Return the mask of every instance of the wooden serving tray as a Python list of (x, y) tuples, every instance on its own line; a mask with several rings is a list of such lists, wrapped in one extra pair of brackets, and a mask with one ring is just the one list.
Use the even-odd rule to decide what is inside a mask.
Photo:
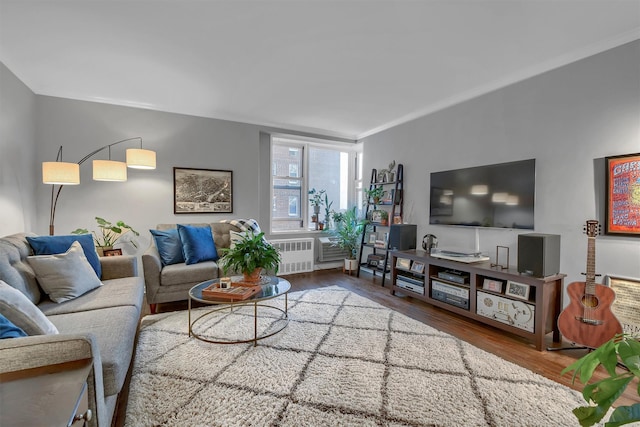
[(211, 299), (231, 301), (239, 301), (247, 299), (261, 291), (262, 287), (254, 283), (244, 282), (232, 282), (232, 287), (222, 289), (219, 287), (219, 283), (215, 283), (202, 290), (202, 296), (206, 299)]

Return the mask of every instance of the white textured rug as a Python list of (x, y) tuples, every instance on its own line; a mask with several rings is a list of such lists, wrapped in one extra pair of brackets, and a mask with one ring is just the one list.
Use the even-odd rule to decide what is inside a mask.
[[(579, 393), (342, 288), (330, 287), (289, 294), (289, 325), (279, 334), (259, 342), (257, 348), (250, 344), (223, 345), (204, 342), (187, 336), (187, 312), (178, 312), (148, 316), (143, 319), (131, 383), (126, 422), (128, 426), (499, 426), (578, 426), (571, 409), (584, 403)], [(220, 331), (231, 334), (254, 326), (248, 310), (242, 315), (221, 314), (201, 324), (204, 329), (214, 326)], [(273, 317), (259, 322), (261, 329), (272, 327)], [(283, 307), (284, 298), (273, 301)]]

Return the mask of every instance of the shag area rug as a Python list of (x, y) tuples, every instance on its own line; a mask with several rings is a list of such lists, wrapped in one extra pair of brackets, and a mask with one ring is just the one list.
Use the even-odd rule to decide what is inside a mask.
[[(187, 336), (187, 311), (147, 316), (143, 319), (131, 382), (125, 423), (129, 426), (522, 426), (579, 426), (571, 410), (584, 402), (579, 393), (340, 287), (335, 286), (288, 294), (289, 324), (282, 332), (257, 343), (225, 345), (208, 343)], [(204, 319), (198, 330), (206, 336), (219, 338), (253, 331), (253, 308), (230, 314), (226, 311)], [(260, 330), (266, 331), (277, 326), (278, 311), (265, 309), (259, 323)], [(284, 296), (269, 302), (284, 308)]]

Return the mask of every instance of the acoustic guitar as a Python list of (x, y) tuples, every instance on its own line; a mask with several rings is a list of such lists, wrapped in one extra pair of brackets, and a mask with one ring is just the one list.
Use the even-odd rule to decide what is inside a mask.
[(558, 319), (558, 327), (562, 335), (569, 341), (591, 348), (596, 348), (603, 344), (622, 331), (622, 326), (611, 310), (611, 305), (615, 299), (615, 292), (609, 287), (595, 283), (595, 240), (599, 227), (598, 220), (587, 220), (585, 230), (588, 237), (587, 266), (585, 282), (574, 282), (568, 285), (567, 291), (570, 301), (568, 306), (563, 310)]

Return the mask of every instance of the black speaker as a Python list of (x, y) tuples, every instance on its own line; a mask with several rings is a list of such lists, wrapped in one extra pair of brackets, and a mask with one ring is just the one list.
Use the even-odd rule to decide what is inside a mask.
[(414, 224), (393, 224), (390, 226), (389, 237), (389, 248), (396, 250), (407, 250), (416, 248), (417, 232), (417, 226)]
[(560, 269), (560, 235), (550, 234), (531, 233), (529, 234), (520, 234), (518, 237), (518, 272), (531, 275), (535, 277), (547, 277), (559, 273)]

